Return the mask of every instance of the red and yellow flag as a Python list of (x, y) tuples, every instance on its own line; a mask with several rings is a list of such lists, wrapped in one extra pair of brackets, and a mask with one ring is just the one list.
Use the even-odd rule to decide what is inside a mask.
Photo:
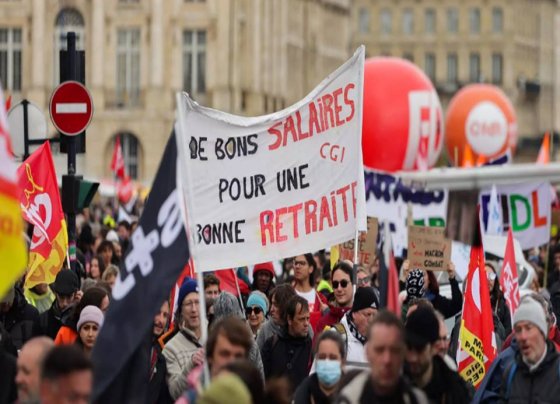
[(62, 267), (68, 244), (67, 231), (65, 219), (62, 209), (55, 171), (49, 142), (47, 141), (22, 163), (17, 172), (20, 195), (20, 204), (25, 220), (34, 225), (34, 229), (30, 247), (28, 272), (25, 283), (25, 288), (30, 288), (40, 283), (53, 283), (57, 273)]
[(23, 236), (23, 224), (18, 203), (18, 197), (16, 165), (13, 159), (13, 153), (7, 123), (6, 113), (2, 90), (0, 86), (0, 261), (2, 265), (0, 280), (0, 299), (11, 288), (26, 267), (26, 248)]
[(480, 223), (477, 215), (475, 236), (471, 250), (468, 275), (467, 275), (459, 339), (459, 348), (457, 354), (458, 371), (463, 378), (477, 388), (488, 370), (496, 355), (496, 347), (492, 311), (485, 268), (484, 253), (481, 240)]

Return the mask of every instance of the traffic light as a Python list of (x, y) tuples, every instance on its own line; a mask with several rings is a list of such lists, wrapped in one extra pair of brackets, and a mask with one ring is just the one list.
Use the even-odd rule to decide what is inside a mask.
[(82, 209), (89, 206), (99, 186), (99, 183), (83, 180), (83, 176), (67, 175), (62, 175), (62, 203), (63, 211), (67, 214), (75, 214), (81, 212)]

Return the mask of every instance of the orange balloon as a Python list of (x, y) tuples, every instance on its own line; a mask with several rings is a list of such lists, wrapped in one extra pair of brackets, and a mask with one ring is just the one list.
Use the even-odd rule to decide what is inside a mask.
[(517, 120), (513, 106), (502, 90), (495, 86), (486, 84), (472, 84), (463, 88), (454, 96), (449, 105), (447, 111), (445, 129), (446, 146), (450, 160), (456, 165), (460, 166), (463, 159), (464, 150), (467, 143), (470, 147), (475, 161), (481, 157), (485, 159), (491, 159), (504, 153), (509, 149), (513, 154), (517, 140)]

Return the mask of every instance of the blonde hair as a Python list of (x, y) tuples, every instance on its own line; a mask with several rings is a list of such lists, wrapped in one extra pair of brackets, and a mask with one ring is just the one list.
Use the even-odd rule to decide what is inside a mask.
[(102, 275), (101, 278), (101, 280), (107, 282), (110, 277), (112, 276), (117, 277), (119, 274), (119, 270), (117, 266), (112, 264), (110, 264), (105, 270)]

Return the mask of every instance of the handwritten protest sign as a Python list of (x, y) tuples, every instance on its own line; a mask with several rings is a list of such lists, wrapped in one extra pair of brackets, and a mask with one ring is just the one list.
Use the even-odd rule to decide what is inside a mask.
[(178, 96), (178, 117), (176, 132), (179, 154), (179, 175), (178, 184), (184, 204), (194, 262), (197, 270), (205, 271), (253, 264), (317, 250), (353, 238), (357, 230), (366, 231), (365, 197), (361, 142), (364, 48), (360, 47), (351, 59), (329, 76), (301, 101), (281, 111), (261, 117), (246, 118), (199, 106), (186, 93)]
[(445, 228), (435, 227), (409, 226), (408, 241), (408, 258), (410, 262), (410, 267), (433, 271), (442, 270), (447, 270), (450, 259), (451, 251), (451, 244), (450, 240), (446, 239), (444, 235)]
[[(360, 233), (358, 244), (358, 263), (368, 267), (373, 265), (376, 255), (376, 247), (378, 231), (378, 219), (371, 217), (367, 217), (367, 226), (368, 228), (367, 233)], [(352, 239), (339, 245), (339, 260), (347, 260), (354, 261), (354, 239)]]

